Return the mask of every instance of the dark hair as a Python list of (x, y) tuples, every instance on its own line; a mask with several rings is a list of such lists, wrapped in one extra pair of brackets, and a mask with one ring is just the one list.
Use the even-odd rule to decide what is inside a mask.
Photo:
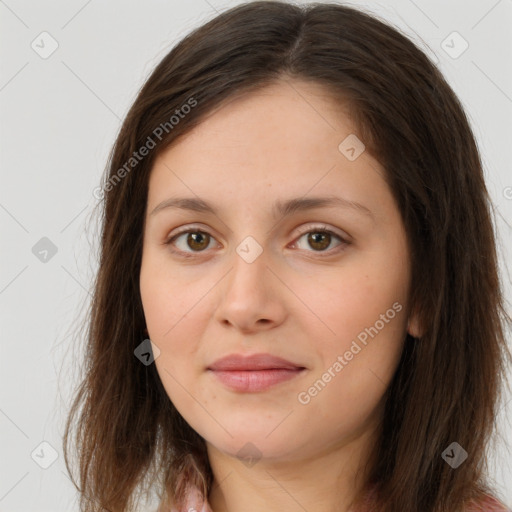
[[(64, 437), (64, 455), (69, 472), (68, 445), (72, 438), (72, 422), (80, 411), (74, 434), (78, 449), (81, 510), (133, 511), (137, 491), (159, 484), (159, 497), (179, 504), (183, 491), (178, 475), (183, 470), (208, 493), (213, 480), (203, 439), (185, 422), (166, 394), (154, 364), (145, 367), (133, 354), (144, 337), (145, 321), (140, 297), (139, 280), (149, 177), (156, 156), (225, 102), (281, 80), (304, 80), (323, 85), (334, 98), (347, 105), (367, 151), (381, 163), (403, 219), (411, 257), (412, 282), (409, 299), (411, 310), (418, 312), (423, 331), (420, 340), (407, 339), (396, 372), (387, 392), (380, 441), (376, 444), (367, 486), (378, 485), (380, 510), (387, 512), (417, 511), (434, 512), (461, 510), (465, 503), (492, 491), (485, 477), (487, 449), (494, 426), (509, 354), (503, 328), (510, 319), (505, 312), (498, 274), (494, 227), (478, 149), (463, 107), (437, 68), (413, 42), (377, 17), (347, 6), (320, 3), (300, 6), (271, 1), (257, 1), (232, 8), (190, 33), (165, 56), (145, 83), (125, 119), (111, 153), (104, 183), (100, 263), (96, 278), (87, 333), (86, 371), (69, 414)], [(454, 471), (440, 455), (455, 440), (469, 453), (469, 458)], [(151, 139), (157, 146), (134, 164), (134, 154)]]

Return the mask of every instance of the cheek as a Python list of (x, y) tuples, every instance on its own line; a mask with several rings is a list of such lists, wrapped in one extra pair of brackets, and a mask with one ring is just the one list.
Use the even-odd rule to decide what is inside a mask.
[(404, 272), (405, 266), (391, 268), (389, 262), (382, 257), (356, 261), (329, 272), (319, 273), (309, 279), (298, 279), (293, 287), (299, 297), (304, 297), (309, 310), (315, 315), (304, 315), (304, 327), (311, 332), (310, 337), (315, 332), (331, 344), (335, 350), (340, 350), (346, 343), (378, 322), (377, 329), (381, 329), (383, 320), (386, 325), (386, 331), (394, 331), (397, 335), (405, 329), (403, 315), (399, 312), (404, 310), (407, 297), (407, 276)]
[(316, 341), (314, 349), (318, 357), (319, 366), (302, 390), (304, 401), (310, 400), (311, 413), (317, 412), (319, 416), (337, 421), (342, 417), (354, 422), (353, 427), (376, 407), (389, 384), (398, 364), (405, 336), (407, 320), (406, 307), (408, 279), (407, 266), (392, 264), (393, 259), (402, 257), (389, 251), (369, 254), (367, 258), (360, 258), (343, 268), (315, 280), (315, 292), (309, 292), (310, 308), (318, 312), (323, 323), (322, 330), (325, 334), (319, 336), (319, 322), (304, 324), (304, 328), (309, 333), (308, 338)]
[[(303, 408), (304, 412), (317, 429), (323, 433), (324, 437), (335, 439), (348, 433), (357, 431), (379, 412), (378, 408), (391, 382), (400, 358), (404, 337), (404, 308), (397, 312), (391, 307), (387, 316), (388, 322), (372, 320), (365, 326), (346, 317), (353, 335), (345, 334), (334, 343), (325, 344), (323, 348), (321, 368), (308, 378), (297, 398), (299, 408)], [(339, 323), (340, 331), (345, 327)]]
[(197, 281), (188, 279), (184, 273), (176, 270), (166, 261), (161, 257), (157, 257), (149, 249), (143, 257), (140, 275), (140, 294), (148, 330), (155, 342), (171, 343), (177, 332), (183, 328), (183, 323), (189, 314), (195, 314), (199, 311), (197, 307), (206, 291), (204, 285)]
[(186, 273), (176, 271), (160, 256), (149, 250), (143, 256), (140, 277), (140, 293), (147, 327), (151, 340), (160, 350), (160, 355), (155, 361), (159, 375), (170, 397), (179, 392), (180, 384), (191, 386), (202, 363), (198, 356), (199, 342), (209, 317), (205, 309), (206, 301), (200, 301), (211, 286), (205, 283), (190, 281)]

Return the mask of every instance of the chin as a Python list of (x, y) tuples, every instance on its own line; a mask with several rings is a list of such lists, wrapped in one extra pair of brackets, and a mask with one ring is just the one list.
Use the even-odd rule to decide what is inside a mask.
[[(292, 456), (293, 453), (303, 451), (299, 445), (297, 437), (287, 432), (282, 432), (286, 435), (282, 436), (272, 434), (268, 435), (272, 428), (262, 430), (254, 428), (250, 430), (247, 429), (237, 430), (227, 428), (233, 438), (224, 432), (222, 436), (210, 436), (202, 434), (204, 439), (217, 450), (230, 456), (238, 458), (243, 462), (246, 461), (248, 466), (261, 458), (270, 459), (284, 459)], [(289, 444), (292, 439), (294, 440), (293, 445)]]

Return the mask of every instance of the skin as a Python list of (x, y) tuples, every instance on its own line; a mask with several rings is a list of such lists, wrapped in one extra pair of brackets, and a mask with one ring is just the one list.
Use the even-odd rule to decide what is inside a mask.
[[(191, 427), (205, 439), (215, 480), (209, 499), (213, 512), (256, 511), (348, 511), (365, 475), (361, 467), (371, 455), (382, 411), (383, 397), (399, 361), (406, 331), (418, 337), (417, 321), (408, 311), (410, 267), (406, 236), (397, 206), (383, 177), (385, 169), (365, 151), (352, 162), (337, 148), (342, 140), (358, 131), (344, 110), (319, 83), (282, 81), (226, 103), (157, 158), (150, 176), (140, 281), (141, 296), (150, 339), (161, 351), (154, 363), (169, 397)], [(226, 387), (205, 368), (216, 360), (232, 353), (271, 353), (307, 368), (293, 379), (256, 393), (236, 392)], [(396, 302), (402, 307), (362, 349), (306, 404), (298, 401), (298, 394), (308, 390), (345, 353), (363, 330), (374, 325)], [(337, 206), (296, 212), (285, 219), (271, 215), (275, 200), (329, 195), (339, 196), (364, 205), (373, 215)], [(218, 206), (217, 215), (167, 207), (152, 215), (155, 207), (171, 197), (199, 197)], [(235, 251), (248, 235), (255, 239), (263, 252), (250, 264)], [(321, 244), (308, 243), (308, 235), (323, 225), (346, 242), (333, 236)], [(187, 233), (174, 240), (174, 246), (164, 243), (182, 228), (211, 235), (195, 244)], [(250, 442), (255, 464), (248, 464), (236, 457), (239, 450)], [(190, 259), (171, 252), (171, 248), (191, 254)]]

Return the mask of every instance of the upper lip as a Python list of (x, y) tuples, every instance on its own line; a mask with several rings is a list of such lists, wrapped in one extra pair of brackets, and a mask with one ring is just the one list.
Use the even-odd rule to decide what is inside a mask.
[(232, 354), (219, 359), (207, 368), (209, 369), (219, 371), (234, 371), (238, 370), (242, 371), (272, 369), (288, 369), (292, 370), (305, 368), (304, 367), (279, 357), (265, 353), (246, 356), (239, 354)]

